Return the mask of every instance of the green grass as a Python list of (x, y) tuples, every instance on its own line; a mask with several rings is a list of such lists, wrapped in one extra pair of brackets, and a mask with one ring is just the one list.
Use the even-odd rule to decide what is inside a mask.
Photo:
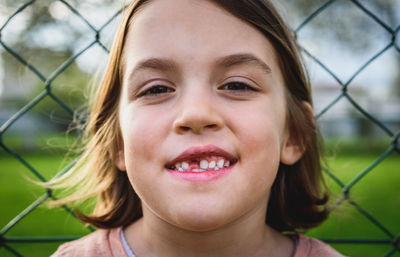
[[(357, 183), (350, 189), (350, 198), (353, 200), (370, 214), (392, 233), (396, 236), (400, 234), (400, 196), (399, 192), (400, 174), (400, 157), (398, 153), (393, 153), (368, 173)], [(327, 221), (319, 227), (308, 232), (307, 235), (318, 238), (335, 239), (390, 239), (386, 234), (363, 215), (347, 201), (346, 201), (336, 208)], [(330, 168), (337, 177), (346, 185), (357, 175), (365, 169), (374, 161), (378, 158), (378, 155), (350, 156), (339, 156), (328, 161)], [(347, 256), (383, 256), (392, 249), (391, 245), (377, 245), (333, 244), (331, 245)], [(333, 194), (332, 202), (339, 200), (342, 195), (341, 187), (327, 176), (327, 183)], [(399, 252), (391, 256), (400, 256)]]
[[(366, 210), (389, 230), (394, 235), (400, 235), (400, 195), (399, 191), (400, 175), (400, 155), (395, 151), (350, 189), (350, 197)], [(0, 206), (2, 206), (0, 213), (0, 228), (2, 228), (12, 219), (39, 197), (45, 193), (44, 189), (30, 182), (29, 179), (36, 179), (34, 175), (24, 166), (20, 162), (4, 152), (0, 155)], [(6, 238), (19, 237), (78, 236), (90, 232), (83, 225), (70, 215), (60, 208), (50, 210), (41, 205), (5, 234)], [(307, 235), (318, 238), (335, 239), (387, 239), (389, 237), (345, 201), (344, 203), (337, 207), (328, 220), (319, 227), (309, 231)], [(376, 145), (375, 150), (357, 151), (349, 145), (342, 147), (340, 142), (332, 141), (327, 144), (332, 149), (338, 146), (334, 157), (328, 157), (328, 165), (335, 175), (346, 184), (378, 158), (380, 154), (387, 148), (387, 144), (382, 146)], [(70, 161), (63, 161), (63, 150), (46, 150), (44, 154), (33, 153), (29, 151), (21, 151), (21, 156), (43, 175), (47, 180), (53, 176)], [(392, 249), (390, 245), (380, 245), (332, 244), (332, 246), (347, 256), (383, 256)], [(9, 243), (8, 245), (24, 256), (48, 256), (57, 248), (60, 243)], [(333, 202), (341, 197), (341, 188), (331, 179), (327, 177), (327, 183), (334, 194)], [(8, 257), (13, 255), (0, 246), (0, 256)], [(17, 149), (22, 144), (17, 140), (11, 140), (8, 144)], [(59, 137), (54, 141), (59, 145), (65, 144), (65, 139)], [(46, 145), (49, 140), (43, 139), (37, 145)], [(400, 257), (399, 253), (390, 256)]]
[[(11, 220), (39, 197), (43, 195), (46, 191), (41, 187), (29, 181), (38, 179), (24, 166), (16, 159), (4, 156), (0, 156), (0, 206), (2, 206), (0, 214), (0, 227), (2, 228)], [(36, 238), (45, 237), (79, 236), (90, 232), (84, 226), (73, 217), (61, 208), (57, 208), (49, 210), (44, 203), (42, 204), (18, 223), (10, 230), (6, 233), (6, 237), (32, 237)], [(26, 155), (21, 156), (48, 179), (58, 172), (66, 163), (61, 156)], [(55, 251), (60, 243), (9, 243), (10, 246), (24, 256), (48, 256)], [(14, 256), (4, 249), (0, 247), (0, 256)]]

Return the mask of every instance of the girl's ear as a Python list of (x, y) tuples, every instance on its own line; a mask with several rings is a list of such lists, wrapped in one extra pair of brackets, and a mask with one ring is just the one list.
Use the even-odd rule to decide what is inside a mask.
[(124, 149), (123, 144), (119, 144), (117, 154), (116, 152), (115, 160), (115, 164), (117, 168), (121, 171), (126, 171), (125, 157), (124, 153)]
[[(296, 163), (302, 156), (306, 149), (304, 140), (302, 140), (296, 137), (295, 133), (289, 129), (288, 129), (286, 137), (282, 147), (280, 158), (281, 163), (288, 165), (292, 165)], [(311, 105), (307, 102), (303, 102), (303, 106), (307, 116), (311, 116), (309, 117), (304, 117), (310, 119), (314, 124), (314, 120), (313, 113)], [(306, 121), (301, 121), (304, 122), (308, 122)]]
[(302, 156), (305, 150), (305, 148), (300, 145), (299, 144), (297, 140), (293, 138), (288, 135), (288, 137), (282, 148), (280, 158), (280, 162), (287, 165), (292, 165), (298, 161)]

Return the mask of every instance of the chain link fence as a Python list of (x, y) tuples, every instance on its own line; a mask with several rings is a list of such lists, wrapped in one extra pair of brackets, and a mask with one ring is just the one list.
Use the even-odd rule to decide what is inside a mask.
[[(363, 15), (378, 25), (384, 31), (390, 35), (390, 40), (371, 58), (360, 66), (349, 79), (343, 81), (321, 60), (310, 52), (306, 45), (301, 45), (304, 55), (310, 59), (336, 81), (337, 87), (337, 97), (325, 104), (324, 108), (315, 115), (318, 120), (331, 111), (338, 102), (347, 101), (359, 113), (381, 130), (390, 141), (383, 152), (370, 164), (347, 182), (337, 176), (335, 172), (328, 168), (323, 168), (328, 178), (341, 188), (341, 195), (334, 205), (339, 208), (344, 202), (349, 204), (372, 224), (382, 232), (382, 236), (374, 239), (350, 238), (320, 238), (333, 245), (348, 244), (356, 246), (373, 245), (383, 245), (390, 246), (378, 256), (400, 256), (400, 229), (385, 226), (386, 221), (378, 220), (367, 208), (363, 208), (351, 194), (354, 186), (362, 180), (369, 174), (375, 172), (377, 167), (390, 155), (398, 155), (400, 148), (399, 140), (400, 132), (394, 130), (380, 121), (380, 117), (376, 116), (365, 109), (353, 98), (348, 89), (352, 86), (352, 82), (369, 66), (383, 55), (391, 50), (395, 49), (395, 54), (400, 54), (399, 36), (400, 26), (394, 27), (389, 26), (361, 1), (355, 0), (348, 0), (354, 7), (362, 11)], [(29, 112), (36, 106), (46, 99), (51, 99), (73, 117), (75, 109), (54, 92), (55, 80), (59, 76), (81, 56), (95, 46), (99, 46), (108, 54), (108, 50), (102, 40), (102, 30), (121, 15), (122, 9), (118, 11), (100, 26), (95, 26), (67, 1), (61, 0), (55, 0), (67, 8), (94, 33), (93, 39), (79, 51), (71, 56), (48, 76), (44, 75), (38, 68), (20, 53), (7, 43), (3, 35), (5, 30), (15, 18), (37, 1), (31, 0), (19, 6), (0, 27), (0, 44), (4, 50), (41, 81), (42, 91), (4, 122), (0, 128), (0, 146), (10, 158), (14, 158), (39, 180), (43, 182), (47, 181), (41, 170), (37, 168), (24, 158), (22, 154), (12, 148), (6, 141), (10, 127)], [(56, 197), (51, 190), (44, 190), (43, 195), (39, 197), (11, 220), (6, 221), (0, 232), (0, 249), (11, 256), (27, 256), (19, 252), (19, 246), (26, 244), (41, 244), (51, 242), (56, 242), (60, 243), (78, 238), (80, 236), (69, 236), (28, 237), (23, 234), (19, 236), (11, 236), (10, 233), (16, 225), (24, 219), (47, 199)], [(317, 17), (323, 14), (333, 6), (342, 2), (335, 0), (319, 2), (319, 7), (312, 12), (298, 27), (293, 30), (297, 37)], [(61, 170), (54, 172), (53, 177), (65, 172), (75, 163), (71, 162)], [(63, 206), (64, 211), (75, 217), (70, 208)], [(13, 197), (13, 195), (2, 195), (1, 197)], [(87, 233), (94, 230), (90, 226)], [(0, 167), (0, 172), (7, 172)], [(379, 188), (374, 188), (370, 190), (379, 190)], [(2, 205), (1, 209), (8, 207)], [(395, 211), (400, 215), (400, 210)], [(398, 173), (400, 168), (396, 167)]]

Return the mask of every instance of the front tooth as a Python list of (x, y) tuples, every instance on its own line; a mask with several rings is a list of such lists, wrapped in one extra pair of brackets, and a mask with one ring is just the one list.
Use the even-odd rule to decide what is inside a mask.
[(203, 169), (207, 169), (209, 164), (208, 165), (208, 161), (206, 160), (201, 160), (200, 163), (200, 168)]
[(178, 170), (179, 171), (184, 171), (183, 168), (179, 167)]
[(181, 163), (183, 170), (187, 170), (189, 168), (189, 164), (188, 163), (184, 161), (183, 163), (182, 161), (182, 165)]
[(181, 166), (182, 168), (181, 163), (176, 163), (175, 168), (179, 170), (180, 167), (181, 169)]
[(226, 161), (228, 162), (225, 162), (224, 166), (226, 167), (230, 166), (230, 161)]
[(216, 168), (216, 162), (215, 161), (211, 161), (208, 165), (208, 168), (213, 169), (215, 166)]
[(218, 161), (217, 164), (218, 167), (221, 168), (224, 166), (224, 160), (222, 159)]

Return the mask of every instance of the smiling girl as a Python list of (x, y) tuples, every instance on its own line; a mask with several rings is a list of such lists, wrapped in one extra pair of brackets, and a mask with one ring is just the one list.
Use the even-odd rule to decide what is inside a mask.
[(106, 73), (93, 104), (87, 128), (88, 144), (77, 166), (57, 181), (57, 187), (75, 186), (75, 193), (57, 203), (61, 204), (97, 196), (95, 210), (89, 215), (79, 215), (82, 220), (101, 229), (83, 238), (62, 245), (53, 256), (164, 256), (268, 256), (272, 257), (341, 256), (324, 243), (298, 234), (299, 231), (319, 225), (327, 217), (326, 198), (323, 188), (316, 131), (312, 113), (310, 89), (292, 35), (270, 2), (266, 0), (215, 1), (201, 0), (137, 0), (130, 3), (115, 39)]

